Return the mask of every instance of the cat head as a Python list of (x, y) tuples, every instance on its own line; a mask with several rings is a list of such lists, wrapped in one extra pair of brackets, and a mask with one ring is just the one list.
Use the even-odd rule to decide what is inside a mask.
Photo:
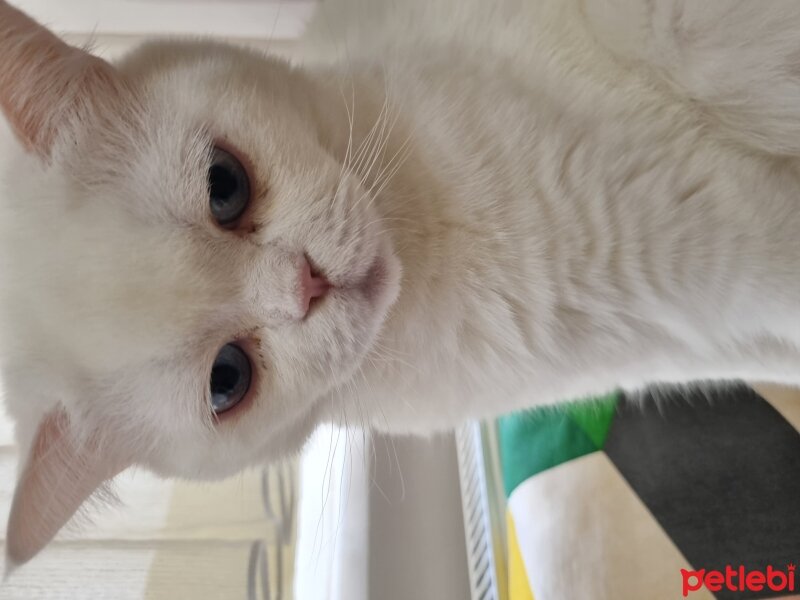
[(400, 289), (400, 264), (363, 183), (332, 154), (325, 124), (341, 115), (321, 100), (314, 81), (285, 63), (215, 43), (164, 43), (145, 46), (114, 66), (66, 44), (0, 0), (0, 106), (23, 148), (3, 168), (0, 184), (0, 358), (7, 407), (15, 421), (23, 458), (9, 525), (7, 553), (11, 563), (24, 563), (39, 551), (98, 487), (128, 466), (137, 465), (167, 476), (214, 479), (297, 449), (315, 424), (327, 393), (348, 381), (369, 351)]

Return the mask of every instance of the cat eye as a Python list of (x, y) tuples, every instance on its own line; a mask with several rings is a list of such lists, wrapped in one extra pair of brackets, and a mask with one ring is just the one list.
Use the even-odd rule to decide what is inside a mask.
[(226, 344), (219, 352), (213, 364), (210, 381), (211, 406), (215, 414), (219, 415), (233, 408), (242, 401), (249, 389), (251, 381), (252, 370), (250, 361), (246, 353), (238, 346), (234, 344)]
[(235, 225), (245, 211), (250, 201), (250, 184), (247, 172), (241, 163), (233, 154), (219, 147), (214, 147), (212, 154), (212, 160), (208, 172), (208, 184), (211, 214), (221, 227), (230, 228)]

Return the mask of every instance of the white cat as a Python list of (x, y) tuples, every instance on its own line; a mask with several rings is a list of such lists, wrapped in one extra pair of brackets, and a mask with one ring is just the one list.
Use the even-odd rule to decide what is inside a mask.
[(426, 432), (520, 407), (655, 382), (739, 378), (800, 384), (800, 4), (790, 0), (761, 2), (657, 0), (411, 0), (404, 2), (328, 2), (310, 29), (303, 68), (213, 42), (149, 43), (113, 67), (65, 44), (0, 0), (0, 104), (22, 145), (4, 171), (0, 193), (0, 357), (9, 413), (17, 420), (19, 443), (27, 451), (9, 523), (7, 553), (11, 565), (33, 557), (100, 485), (133, 463), (170, 477), (217, 478), (298, 449), (317, 422), (346, 422), (403, 432)]

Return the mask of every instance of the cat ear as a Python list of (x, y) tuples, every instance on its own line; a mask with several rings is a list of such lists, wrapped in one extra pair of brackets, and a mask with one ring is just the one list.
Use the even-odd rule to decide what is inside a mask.
[(6, 547), (7, 572), (31, 559), (46, 546), (86, 500), (101, 486), (130, 465), (130, 461), (124, 459), (119, 451), (102, 447), (95, 441), (78, 440), (70, 430), (66, 412), (58, 410), (45, 417), (39, 426), (15, 492), (7, 528)]
[(118, 75), (112, 66), (82, 50), (69, 46), (45, 28), (4, 1), (0, 0), (0, 105), (16, 134), (25, 146), (43, 156), (47, 156), (60, 126), (67, 121), (90, 119), (97, 110), (109, 97), (117, 95), (120, 88)]

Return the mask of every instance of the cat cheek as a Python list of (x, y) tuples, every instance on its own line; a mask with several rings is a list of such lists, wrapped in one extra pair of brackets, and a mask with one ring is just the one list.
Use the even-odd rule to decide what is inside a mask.
[(119, 448), (110, 448), (97, 442), (98, 436), (80, 442), (70, 429), (67, 414), (62, 410), (56, 410), (45, 417), (39, 426), (16, 488), (8, 523), (6, 551), (7, 574), (14, 568), (29, 561), (46, 546), (88, 498), (112, 478), (129, 466), (131, 462)]

